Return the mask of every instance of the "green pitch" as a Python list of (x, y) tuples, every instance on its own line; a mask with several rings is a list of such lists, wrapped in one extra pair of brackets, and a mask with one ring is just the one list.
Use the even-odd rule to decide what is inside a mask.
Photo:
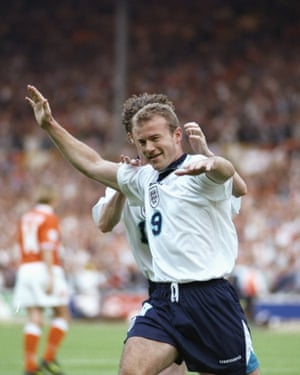
[[(69, 334), (64, 343), (60, 353), (59, 359), (64, 368), (66, 375), (116, 375), (118, 371), (118, 364), (122, 347), (122, 342), (126, 332), (127, 324), (122, 322), (94, 322), (90, 323), (72, 322), (70, 329)], [(253, 328), (252, 331), (255, 348), (261, 363), (261, 371), (262, 375), (300, 375), (300, 357), (299, 353), (300, 345), (300, 330), (296, 327), (283, 329), (262, 329)], [(0, 375), (22, 375), (22, 354), (21, 347), (23, 325), (14, 323), (0, 323)]]

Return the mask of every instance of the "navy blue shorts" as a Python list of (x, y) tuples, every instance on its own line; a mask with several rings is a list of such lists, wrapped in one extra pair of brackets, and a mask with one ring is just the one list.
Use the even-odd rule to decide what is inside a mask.
[(234, 289), (226, 279), (217, 279), (205, 282), (196, 282), (184, 284), (168, 283), (150, 283), (150, 298), (144, 302), (141, 312), (134, 318), (128, 331), (127, 338), (137, 336), (170, 344), (176, 348), (179, 354), (177, 363), (185, 362), (189, 371), (231, 375), (244, 375), (253, 371), (258, 367), (258, 362), (253, 350), (250, 333), (245, 316), (236, 293)]

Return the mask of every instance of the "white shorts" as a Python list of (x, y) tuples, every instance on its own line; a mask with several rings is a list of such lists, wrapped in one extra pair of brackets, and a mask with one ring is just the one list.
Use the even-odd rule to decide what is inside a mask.
[(54, 290), (52, 294), (47, 294), (46, 289), (48, 282), (48, 271), (46, 265), (42, 262), (35, 262), (21, 265), (17, 273), (16, 283), (15, 285), (13, 297), (13, 304), (16, 309), (24, 307), (54, 307), (68, 305), (69, 299), (69, 292), (63, 269), (58, 266), (54, 266)]

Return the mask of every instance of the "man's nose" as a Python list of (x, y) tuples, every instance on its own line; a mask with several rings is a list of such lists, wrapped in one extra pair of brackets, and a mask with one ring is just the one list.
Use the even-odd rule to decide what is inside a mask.
[(150, 151), (154, 149), (154, 143), (151, 141), (146, 141), (145, 146), (145, 151), (149, 152)]

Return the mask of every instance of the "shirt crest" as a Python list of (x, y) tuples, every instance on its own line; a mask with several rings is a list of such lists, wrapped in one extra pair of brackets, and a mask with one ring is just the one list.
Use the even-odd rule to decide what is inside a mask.
[(151, 207), (154, 208), (158, 206), (159, 202), (159, 196), (158, 187), (156, 183), (152, 184), (151, 184), (149, 188), (149, 199)]

